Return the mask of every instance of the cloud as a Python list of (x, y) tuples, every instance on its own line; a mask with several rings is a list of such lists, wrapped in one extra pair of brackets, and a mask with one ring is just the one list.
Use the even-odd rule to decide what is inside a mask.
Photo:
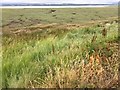
[(13, 2), (18, 2), (31, 3), (71, 3), (84, 4), (90, 4), (99, 3), (97, 4), (101, 3), (99, 4), (104, 3), (108, 3), (117, 2), (120, 0), (2, 0), (2, 2), (10, 2), (8, 3)]

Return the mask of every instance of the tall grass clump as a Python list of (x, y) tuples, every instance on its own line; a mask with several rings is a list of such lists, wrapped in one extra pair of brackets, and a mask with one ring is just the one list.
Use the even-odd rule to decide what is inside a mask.
[[(44, 88), (70, 88), (91, 87), (107, 87), (107, 83), (105, 83), (112, 79), (106, 80), (104, 80), (104, 74), (105, 76), (107, 72), (108, 71), (104, 70), (103, 62), (104, 58), (106, 63), (109, 63), (107, 62), (107, 58), (111, 57), (113, 53), (113, 51), (111, 51), (110, 47), (107, 46), (109, 42), (114, 41), (118, 38), (117, 35), (117, 29), (116, 24), (112, 26), (111, 26), (106, 37), (103, 37), (101, 33), (102, 27), (98, 27), (96, 26), (80, 29), (80, 28), (73, 30), (70, 31), (65, 34), (58, 37), (54, 37), (54, 34), (50, 35), (43, 39), (30, 39), (26, 40), (19, 38), (15, 38), (13, 41), (12, 37), (7, 38), (11, 41), (10, 43), (6, 42), (4, 43), (3, 50), (3, 55), (2, 70), (3, 74), (2, 79), (3, 77), (2, 83), (4, 88), (11, 88), (16, 87), (25, 88), (29, 87), (30, 88), (37, 88), (35, 87)], [(4, 39), (8, 39), (6, 38), (4, 37)], [(114, 74), (117, 72), (113, 72)], [(115, 75), (111, 75), (111, 77), (113, 76)], [(110, 49), (109, 51), (107, 50)]]

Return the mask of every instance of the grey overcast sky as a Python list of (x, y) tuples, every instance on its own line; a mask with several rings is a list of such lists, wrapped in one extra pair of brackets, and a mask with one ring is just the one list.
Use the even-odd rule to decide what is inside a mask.
[(2, 0), (2, 3), (6, 3), (4, 2), (9, 3), (14, 3), (12, 2), (16, 3), (18, 2), (31, 3), (70, 3), (83, 4), (93, 4), (98, 3), (96, 4), (109, 3), (117, 2), (120, 0)]

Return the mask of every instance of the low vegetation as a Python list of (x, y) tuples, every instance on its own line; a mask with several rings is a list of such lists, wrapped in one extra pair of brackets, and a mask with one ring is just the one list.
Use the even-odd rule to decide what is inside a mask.
[[(118, 20), (116, 19), (109, 20), (106, 22), (101, 22), (93, 24), (84, 24), (84, 26), (77, 24), (62, 24), (58, 23), (46, 24), (40, 24), (22, 27), (8, 31), (6, 29), (9, 27), (3, 27), (3, 46), (2, 51), (3, 55), (2, 66), (2, 87), (5, 88), (61, 88), (101, 88), (118, 87), (118, 69), (119, 65), (118, 56), (118, 38), (119, 40), (118, 31)], [(84, 11), (86, 9), (79, 9)], [(36, 12), (39, 9), (35, 9)], [(78, 10), (76, 8), (74, 12)], [(75, 13), (71, 13), (75, 15)], [(48, 20), (50, 19), (45, 18)], [(26, 9), (23, 10), (26, 11)], [(40, 9), (43, 10), (45, 9)]]
[(79, 24), (77, 23), (83, 24), (87, 22), (89, 22), (99, 20), (106, 20), (108, 19), (106, 18), (117, 17), (118, 13), (118, 8), (116, 7), (104, 7), (106, 8), (102, 7), (104, 8), (61, 8), (63, 9), (59, 8), (46, 8), (36, 9), (38, 8), (34, 9), (27, 8), (21, 9), (2, 9), (2, 17), (3, 15), (2, 22), (3, 26), (9, 26), (10, 29), (16, 28), (20, 28), (24, 26), (29, 26), (44, 23), (42, 24), (56, 23), (65, 24), (65, 23), (69, 24), (67, 23)]

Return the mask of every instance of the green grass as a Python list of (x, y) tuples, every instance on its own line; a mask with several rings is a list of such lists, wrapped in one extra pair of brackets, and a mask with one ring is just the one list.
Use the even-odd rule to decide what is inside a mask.
[[(10, 26), (13, 28), (13, 27), (17, 27), (18, 29), (18, 27), (29, 26), (32, 24), (36, 24), (41, 23), (45, 24), (52, 23), (62, 23), (60, 24), (67, 23), (83, 23), (99, 20), (104, 20), (111, 17), (117, 17), (118, 13), (118, 11), (117, 7), (106, 7), (104, 8), (71, 8), (65, 9), (67, 8), (60, 9), (56, 9), (52, 8), (57, 11), (53, 12), (55, 13), (49, 13), (51, 9), (50, 8), (44, 9), (46, 8), (42, 9), (2, 9), (2, 17), (3, 15), (2, 21), (3, 25), (11, 24)], [(74, 12), (77, 14), (72, 14)], [(13, 25), (12, 24), (15, 24), (15, 26)], [(57, 16), (54, 16), (55, 15)]]
[[(118, 87), (116, 81), (118, 80), (117, 76), (119, 64), (118, 57), (118, 23), (116, 18), (118, 14), (117, 7), (106, 7), (104, 8), (84, 8), (54, 9), (57, 11), (53, 13), (49, 13), (50, 9), (8, 9), (2, 9), (2, 16), (3, 14), (2, 21), (3, 32), (2, 41), (2, 58), (2, 65), (0, 65), (0, 69), (2, 66), (2, 70), (0, 70), (0, 77), (2, 73), (2, 79), (1, 77), (2, 83), (0, 87), (7, 88), (49, 88), (88, 88), (92, 87), (92, 88), (96, 87), (103, 88), (114, 87)], [(107, 28), (107, 36), (103, 38), (102, 32), (103, 28)], [(97, 38), (91, 42), (94, 36), (97, 36)], [(105, 23), (106, 21), (110, 26)], [(77, 14), (72, 14), (74, 12)], [(55, 25), (52, 23), (57, 23)]]
[[(85, 28), (79, 28), (70, 30), (67, 32), (60, 34), (59, 35), (59, 31), (52, 30), (50, 29), (53, 34), (49, 34), (44, 38), (40, 35), (43, 33), (36, 33), (39, 35), (34, 36), (34, 34), (30, 35), (25, 35), (21, 36), (17, 35), (3, 35), (3, 57), (2, 66), (3, 64), (2, 71), (3, 69), (2, 78), (3, 78), (2, 83), (3, 87), (8, 88), (29, 87), (33, 88), (36, 87), (53, 88), (53, 87), (57, 88), (68, 87), (76, 88), (75, 87), (106, 87), (108, 86), (103, 86), (107, 84), (104, 80), (103, 82), (99, 80), (100, 76), (95, 75), (97, 79), (92, 79), (97, 82), (95, 84), (91, 79), (89, 84), (87, 81), (87, 79), (89, 80), (90, 75), (94, 74), (98, 72), (96, 68), (100, 69), (105, 67), (105, 65), (100, 64), (96, 63), (92, 64), (94, 72), (90, 73), (89, 72), (91, 68), (86, 66), (90, 65), (90, 57), (95, 54), (100, 55), (98, 56), (102, 57), (102, 53), (107, 58), (112, 57), (113, 51), (115, 49), (110, 49), (110, 51), (106, 50), (108, 47), (108, 43), (117, 41), (118, 39), (118, 31), (117, 23), (112, 23), (109, 28), (108, 31), (107, 37), (104, 38), (101, 33), (103, 28), (104, 27), (93, 26)], [(113, 76), (115, 76), (117, 72), (118, 62), (119, 61), (115, 61), (115, 67), (112, 68), (112, 62), (109, 67), (109, 62), (105, 62), (110, 69), (113, 73)], [(94, 43), (91, 43), (92, 37), (93, 39), (94, 34), (98, 36)], [(24, 11), (24, 14), (27, 15), (30, 9), (24, 9), (22, 12)], [(65, 15), (65, 13), (70, 13), (68, 9), (63, 9)], [(39, 9), (35, 9), (34, 12), (38, 12), (42, 14), (39, 10)], [(87, 12), (88, 14), (88, 9), (84, 9), (82, 10)], [(105, 69), (102, 71), (106, 72), (104, 75), (108, 74)], [(85, 70), (89, 73), (87, 75), (84, 70)], [(58, 9), (59, 10), (62, 12), (62, 9)], [(47, 17), (46, 20), (50, 20)], [(61, 33), (63, 31), (65, 31), (61, 29)], [(107, 80), (112, 80), (112, 78), (111, 78)], [(56, 36), (56, 38), (54, 34), (58, 35)], [(105, 59), (102, 60), (102, 64), (104, 60)], [(77, 10), (79, 11), (80, 10), (81, 11), (82, 9)], [(44, 10), (45, 9), (41, 9), (40, 10)], [(113, 59), (110, 60), (113, 61)]]

